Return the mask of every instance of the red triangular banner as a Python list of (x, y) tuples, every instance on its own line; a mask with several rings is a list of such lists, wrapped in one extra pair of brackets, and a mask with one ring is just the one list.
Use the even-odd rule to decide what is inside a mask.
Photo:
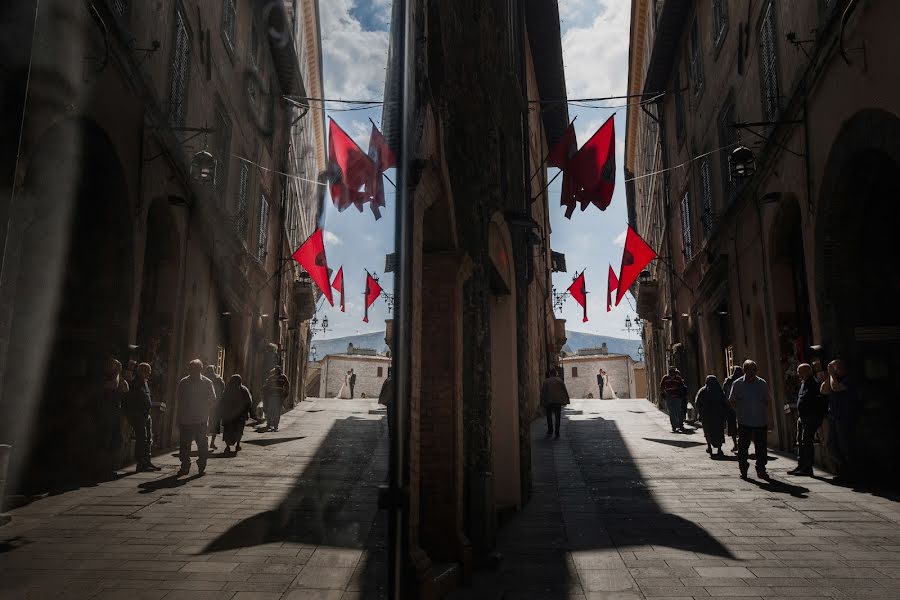
[(373, 214), (377, 221), (381, 218), (380, 208), (385, 206), (383, 172), (389, 168), (396, 166), (396, 156), (386, 142), (381, 132), (373, 123), (370, 138), (368, 155), (373, 164), (373, 170), (370, 178), (366, 183), (365, 192)]
[(576, 183), (576, 197), (581, 203), (582, 212), (592, 203), (601, 210), (605, 210), (611, 202), (615, 186), (616, 173), (615, 156), (615, 135), (614, 118), (610, 117), (593, 135), (569, 162), (569, 170)]
[(571, 295), (583, 308), (583, 322), (588, 322), (587, 309), (587, 295), (586, 286), (585, 273), (584, 271), (576, 278), (568, 289), (568, 291)]
[(334, 121), (330, 119), (328, 147), (329, 169), (332, 174), (330, 189), (333, 202), (340, 212), (354, 204), (361, 212), (366, 195), (363, 189), (373, 177), (374, 166), (372, 161), (359, 147), (345, 131)]
[(340, 293), (341, 297), (340, 306), (341, 312), (345, 312), (345, 295), (344, 286), (343, 269), (344, 268), (340, 267), (332, 282), (331, 286)]
[(618, 279), (611, 265), (610, 264), (608, 275), (608, 283), (607, 306), (607, 312), (610, 312), (612, 308), (612, 298), (613, 292), (618, 289)]
[(328, 269), (322, 230), (318, 227), (313, 234), (295, 251), (292, 257), (304, 268), (323, 293), (330, 305), (334, 306), (330, 282), (330, 274)]
[(381, 294), (383, 290), (377, 281), (367, 271), (367, 278), (366, 282), (364, 318), (363, 320), (365, 323), (369, 323), (368, 314), (368, 309), (378, 298)]
[(642, 270), (658, 255), (629, 225), (627, 230), (625, 246), (624, 246), (622, 262), (618, 279), (618, 286), (615, 305), (617, 306), (630, 287), (637, 279)]

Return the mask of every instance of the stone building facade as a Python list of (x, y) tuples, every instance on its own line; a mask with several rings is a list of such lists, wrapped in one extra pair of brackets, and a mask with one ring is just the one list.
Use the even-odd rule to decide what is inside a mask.
[[(629, 221), (661, 255), (637, 287), (638, 311), (644, 319), (644, 346), (650, 370), (650, 397), (659, 400), (656, 386), (668, 363), (675, 363), (686, 376), (692, 394), (709, 372), (721, 377), (746, 358), (755, 358), (774, 395), (772, 446), (792, 447), (794, 419), (783, 412), (782, 405), (797, 393), (796, 364), (804, 361), (822, 365), (839, 356), (848, 362), (864, 412), (859, 427), (860, 459), (896, 479), (896, 467), (883, 468), (879, 457), (896, 454), (899, 444), (891, 429), (900, 409), (893, 399), (900, 384), (900, 316), (892, 308), (900, 291), (900, 275), (882, 260), (891, 254), (899, 219), (889, 200), (898, 196), (897, 168), (900, 163), (900, 94), (894, 59), (900, 46), (892, 25), (900, 19), (900, 4), (886, 1), (833, 0), (816, 2), (640, 0), (633, 2), (628, 93), (644, 95), (644, 105), (629, 107), (626, 145)], [(754, 159), (751, 177), (735, 177), (731, 152), (743, 145)]]
[[(540, 378), (554, 362), (565, 340), (555, 322), (551, 305), (549, 208), (542, 159), (567, 127), (566, 95), (556, 1), (486, 2), (471, 0), (438, 3), (413, 0), (416, 48), (412, 149), (415, 166), (410, 203), (413, 213), (411, 383), (410, 412), (409, 451), (409, 557), (416, 598), (438, 597), (444, 583), (470, 570), (474, 556), (485, 557), (494, 546), (498, 511), (519, 509), (527, 500), (531, 484), (529, 426), (537, 413)], [(395, 62), (388, 65), (387, 106), (396, 98), (399, 75)], [(399, 121), (388, 111), (383, 122), (386, 138), (395, 140)], [(436, 579), (430, 566), (433, 562), (459, 565), (450, 575)], [(542, 110), (540, 98), (562, 101)]]
[[(3, 394), (2, 439), (14, 445), (13, 486), (44, 487), (81, 475), (93, 460), (85, 444), (96, 421), (93, 398), (108, 358), (147, 360), (154, 367), (153, 395), (168, 403), (162, 434), (164, 445), (173, 440), (174, 390), (190, 359), (199, 358), (226, 376), (239, 372), (257, 394), (271, 365), (283, 364), (294, 385), (291, 402), (301, 400), (308, 344), (306, 319), (314, 302), (311, 284), (283, 257), (290, 256), (294, 242), (312, 231), (319, 211), (316, 190), (295, 186), (296, 174), (310, 180), (325, 167), (324, 119), (320, 111), (305, 113), (282, 97), (321, 97), (321, 65), (316, 1), (261, 3), (242, 0), (135, 2), (113, 0), (8, 2), (2, 9), (4, 31), (23, 32), (0, 37), (25, 44), (10, 55), (23, 62), (4, 70), (4, 105), (19, 108), (9, 118), (18, 146), (11, 154), (4, 139), (2, 261), (0, 276), (0, 388)], [(200, 164), (214, 160), (214, 175), (206, 182), (198, 180)]]
[(383, 384), (387, 376), (391, 361), (390, 357), (374, 354), (370, 355), (360, 354), (347, 354), (329, 355), (318, 361), (320, 372), (320, 385), (318, 397), (325, 398), (332, 398), (337, 396), (348, 372), (352, 369), (357, 378), (354, 388), (354, 398), (378, 398)]
[(564, 379), (571, 398), (600, 398), (597, 376), (601, 369), (606, 372), (611, 389), (615, 398), (638, 398), (637, 387), (636, 363), (629, 355), (604, 355), (594, 352), (579, 352), (577, 356), (567, 356), (561, 359), (560, 364), (564, 372)]

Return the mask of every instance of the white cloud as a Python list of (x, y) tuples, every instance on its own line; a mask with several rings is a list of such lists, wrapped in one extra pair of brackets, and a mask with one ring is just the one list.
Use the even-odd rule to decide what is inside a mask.
[[(389, 36), (387, 31), (366, 31), (359, 20), (350, 13), (356, 4), (355, 0), (321, 0), (320, 4), (322, 28), (322, 43), (324, 55), (324, 81), (327, 98), (381, 100), (383, 93)], [(380, 9), (386, 8), (382, 0), (376, 0), (376, 6)]]
[(624, 231), (618, 236), (614, 239), (613, 244), (619, 247), (624, 247), (626, 240), (627, 235), (627, 231), (628, 230)]
[(328, 246), (335, 246), (342, 245), (343, 241), (337, 235), (330, 231), (325, 230), (323, 236), (324, 243)]
[[(566, 30), (562, 41), (568, 92), (569, 97), (603, 97), (623, 94), (627, 86), (627, 64), (631, 0), (608, 0), (601, 4), (601, 11), (591, 20), (577, 25), (573, 24)], [(571, 11), (583, 16), (586, 12), (581, 2), (572, 2), (576, 6), (562, 12), (566, 15)]]

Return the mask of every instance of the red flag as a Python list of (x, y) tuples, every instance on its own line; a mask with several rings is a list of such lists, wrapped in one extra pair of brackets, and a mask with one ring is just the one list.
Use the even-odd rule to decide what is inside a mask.
[(368, 315), (368, 309), (378, 298), (382, 294), (382, 289), (378, 282), (367, 272), (366, 288), (365, 295), (365, 309), (363, 322), (367, 323), (369, 322)]
[(570, 123), (564, 132), (562, 137), (550, 153), (547, 160), (549, 165), (563, 170), (563, 178), (560, 205), (566, 207), (565, 217), (570, 219), (576, 205), (575, 193), (577, 188), (573, 177), (568, 169), (570, 161), (578, 153), (576, 133), (574, 127), (574, 123)]
[(585, 277), (585, 272), (583, 271), (573, 282), (568, 291), (575, 300), (582, 306), (584, 311), (583, 322), (588, 322), (587, 311), (587, 295)]
[(618, 289), (618, 279), (611, 265), (610, 264), (608, 275), (608, 284), (607, 307), (607, 312), (610, 312), (612, 308), (612, 295), (614, 291)]
[(331, 285), (331, 286), (341, 294), (341, 303), (340, 301), (341, 312), (345, 312), (345, 293), (344, 288), (343, 269), (344, 268), (340, 267)]
[(627, 232), (622, 261), (618, 281), (617, 295), (615, 304), (618, 305), (630, 287), (637, 279), (642, 270), (658, 255), (629, 225)]
[(317, 228), (313, 234), (293, 253), (293, 259), (299, 263), (309, 274), (312, 279), (318, 286), (330, 304), (334, 305), (331, 289), (329, 273), (323, 239), (322, 229)]
[(581, 211), (585, 210), (588, 204), (592, 203), (600, 209), (605, 210), (610, 204), (615, 186), (615, 141), (614, 120), (611, 116), (570, 161), (569, 169), (577, 184), (576, 196), (581, 203)]
[(381, 218), (380, 208), (385, 206), (383, 172), (389, 168), (396, 166), (396, 156), (386, 142), (381, 132), (373, 122), (370, 137), (368, 155), (373, 164), (372, 176), (366, 182), (365, 194), (371, 203), (370, 207), (376, 220)]
[(330, 189), (333, 202), (340, 212), (353, 204), (361, 211), (363, 204), (366, 200), (366, 196), (362, 189), (373, 176), (374, 165), (370, 159), (349, 136), (334, 121), (330, 119), (329, 130), (329, 168), (332, 173)]

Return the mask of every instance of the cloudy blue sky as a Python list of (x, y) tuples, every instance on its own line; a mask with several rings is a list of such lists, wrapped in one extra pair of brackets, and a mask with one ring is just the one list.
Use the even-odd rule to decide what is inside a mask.
[[(624, 144), (625, 108), (593, 109), (570, 106), (570, 117), (577, 115), (576, 128), (580, 145), (615, 111), (616, 115), (618, 181), (612, 205), (604, 213), (590, 206), (585, 213), (577, 211), (571, 221), (565, 219), (558, 203), (561, 177), (550, 189), (553, 250), (565, 253), (570, 274), (556, 274), (554, 282), (558, 290), (567, 288), (575, 271), (586, 269), (589, 294), (589, 323), (582, 323), (580, 307), (570, 300), (560, 316), (567, 319), (569, 329), (619, 337), (632, 337), (623, 330), (624, 317), (633, 314), (626, 300), (608, 315), (605, 310), (606, 276), (609, 263), (618, 271), (627, 220), (622, 169)], [(326, 98), (382, 99), (386, 63), (391, 0), (320, 0)], [(559, 0), (564, 57), (569, 98), (612, 96), (626, 94), (630, 0)], [(384, 301), (378, 301), (370, 311), (370, 324), (362, 323), (365, 269), (383, 274), (384, 256), (393, 250), (394, 191), (388, 183), (384, 217), (376, 223), (370, 212), (359, 213), (353, 208), (339, 214), (330, 202), (326, 207), (325, 224), (329, 265), (335, 269), (344, 265), (347, 295), (346, 314), (326, 306), (319, 314), (328, 314), (331, 330), (322, 337), (337, 337), (382, 330), (384, 319), (390, 318)], [(330, 104), (327, 112), (366, 150), (371, 118), (380, 125), (381, 110), (346, 111), (344, 105)], [(380, 279), (386, 290), (393, 286), (390, 274)], [(608, 105), (622, 105), (625, 101), (611, 101)]]

